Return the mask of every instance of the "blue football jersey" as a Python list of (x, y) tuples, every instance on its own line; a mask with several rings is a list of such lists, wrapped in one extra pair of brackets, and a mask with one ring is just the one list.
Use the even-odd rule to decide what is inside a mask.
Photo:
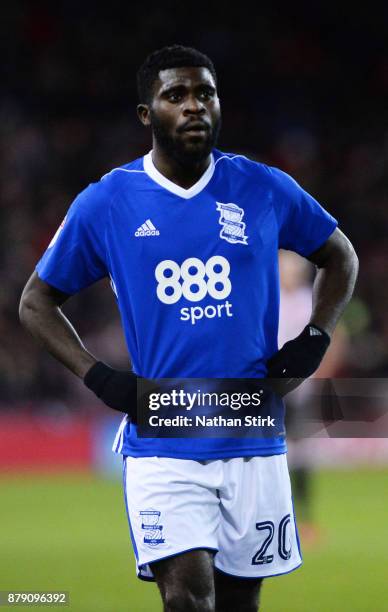
[[(284, 248), (308, 256), (326, 241), (337, 225), (336, 220), (327, 212), (287, 174), (280, 170), (251, 160), (242, 155), (226, 154), (214, 149), (210, 165), (198, 182), (188, 189), (180, 187), (163, 176), (153, 164), (151, 153), (112, 171), (80, 193), (71, 206), (65, 219), (36, 268), (40, 279), (71, 295), (108, 275), (116, 295), (127, 345), (134, 372), (146, 378), (263, 378), (266, 374), (266, 361), (277, 349), (279, 298), (278, 248)], [(286, 451), (284, 434), (268, 438), (139, 438), (137, 428), (124, 417), (114, 443), (115, 452), (133, 456), (162, 456), (203, 460), (226, 457), (279, 454)]]

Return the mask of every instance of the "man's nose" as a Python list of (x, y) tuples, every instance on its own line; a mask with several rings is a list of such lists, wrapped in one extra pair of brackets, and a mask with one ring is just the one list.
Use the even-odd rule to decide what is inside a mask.
[(185, 115), (194, 114), (203, 114), (204, 111), (205, 113), (205, 107), (203, 103), (194, 95), (192, 95), (187, 97), (184, 108), (183, 112)]

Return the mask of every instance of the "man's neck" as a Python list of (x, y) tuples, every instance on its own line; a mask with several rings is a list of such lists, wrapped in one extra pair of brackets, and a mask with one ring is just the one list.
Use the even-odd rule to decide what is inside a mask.
[(188, 189), (194, 185), (199, 180), (211, 163), (211, 154), (206, 158), (189, 166), (183, 165), (160, 149), (155, 142), (153, 143), (152, 160), (154, 165), (159, 172), (166, 178), (184, 189)]

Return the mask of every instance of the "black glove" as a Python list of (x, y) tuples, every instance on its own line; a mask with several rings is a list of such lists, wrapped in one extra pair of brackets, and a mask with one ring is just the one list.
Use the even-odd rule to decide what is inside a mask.
[(84, 378), (84, 384), (96, 394), (105, 404), (114, 409), (128, 414), (132, 423), (137, 423), (137, 377), (134, 373), (127, 371), (119, 371), (112, 368), (102, 362), (96, 362), (88, 371)]
[(282, 396), (294, 389), (317, 370), (330, 343), (330, 336), (323, 330), (314, 325), (308, 324), (304, 329), (299, 336), (292, 340), (285, 343), (283, 347), (267, 361), (267, 378), (272, 379), (271, 384), (276, 393)]

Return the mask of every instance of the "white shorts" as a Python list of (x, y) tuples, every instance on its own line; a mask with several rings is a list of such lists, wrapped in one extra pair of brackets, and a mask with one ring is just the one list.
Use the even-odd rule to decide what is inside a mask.
[(292, 500), (286, 454), (265, 457), (261, 456), (199, 461), (159, 457), (124, 457), (124, 492), (132, 542), (136, 558), (138, 578), (153, 580), (152, 562), (195, 549), (209, 549), (215, 552), (214, 562), (216, 568), (229, 575), (246, 578), (261, 578), (288, 573), (300, 566), (302, 562)]

